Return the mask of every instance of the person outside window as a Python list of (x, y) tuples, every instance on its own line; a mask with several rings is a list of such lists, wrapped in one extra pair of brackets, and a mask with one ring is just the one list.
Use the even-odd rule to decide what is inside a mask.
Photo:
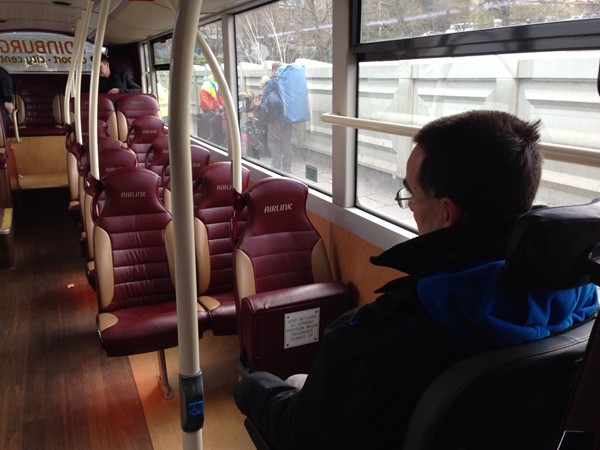
[(202, 84), (199, 95), (200, 99), (200, 107), (203, 112), (210, 111), (218, 111), (222, 108), (224, 104), (224, 100), (222, 96), (219, 92), (219, 88), (217, 83), (215, 82), (213, 74), (206, 78)]
[(214, 79), (214, 75), (209, 75), (203, 82), (199, 93), (201, 114), (198, 131), (200, 136), (205, 137), (211, 142), (218, 145), (224, 145), (226, 141), (226, 119), (223, 107), (224, 105), (224, 100), (222, 96), (219, 92), (219, 87)]
[(14, 99), (13, 82), (11, 77), (9, 73), (5, 68), (0, 66), (0, 82), (2, 90), (2, 97), (3, 101), (2, 110), (2, 116), (5, 126), (7, 126), (9, 122), (9, 118), (12, 114), (14, 110)]
[(284, 113), (283, 99), (282, 99), (277, 78), (277, 71), (283, 64), (279, 62), (273, 62), (271, 69), (271, 76), (266, 82), (262, 94), (260, 104), (258, 105), (257, 112), (258, 118), (267, 122), (267, 135), (268, 149), (271, 155), (271, 166), (276, 169), (281, 170), (287, 173), (291, 173), (293, 154), (291, 141), (292, 137), (293, 124), (289, 120)]
[(373, 302), (348, 312), (327, 327), (322, 336), (316, 361), (307, 376), (295, 376), (287, 382), (267, 372), (254, 372), (243, 378), (235, 389), (234, 398), (241, 412), (250, 418), (276, 449), (395, 449), (403, 440), (410, 415), (419, 397), (435, 376), (452, 364), (468, 356), (492, 348), (538, 340), (567, 330), (593, 317), (598, 308), (598, 296), (594, 285), (560, 291), (507, 292), (502, 285), (507, 236), (517, 218), (530, 210), (541, 179), (542, 156), (538, 147), (540, 122), (526, 122), (508, 113), (497, 111), (471, 111), (434, 120), (422, 128), (414, 137), (415, 146), (407, 161), (405, 179), (396, 196), (399, 206), (411, 208), (420, 235), (390, 248), (370, 260), (374, 265), (390, 267), (409, 275), (390, 281), (378, 290), (382, 295)]
[(110, 61), (106, 55), (102, 54), (100, 66), (99, 92), (112, 94), (119, 93), (141, 93), (142, 89), (133, 79), (129, 72), (122, 72), (111, 70)]

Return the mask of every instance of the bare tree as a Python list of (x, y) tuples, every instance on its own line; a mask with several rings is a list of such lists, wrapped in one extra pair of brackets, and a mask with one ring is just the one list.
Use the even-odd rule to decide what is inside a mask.
[[(298, 58), (307, 58), (330, 62), (332, 58), (331, 53), (331, 16), (332, 0), (307, 0), (303, 1), (283, 0), (256, 9), (240, 15), (236, 24), (239, 30), (237, 46), (240, 60), (262, 63), (265, 59), (276, 60), (289, 63)], [(267, 52), (262, 51), (266, 48)]]

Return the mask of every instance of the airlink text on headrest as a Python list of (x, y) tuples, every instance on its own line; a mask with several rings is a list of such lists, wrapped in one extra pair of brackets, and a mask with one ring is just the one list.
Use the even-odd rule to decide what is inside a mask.
[(264, 207), (264, 213), (269, 213), (287, 211), (291, 211), (293, 203), (284, 203), (286, 204), (273, 205), (269, 205)]
[(126, 192), (122, 192), (121, 194), (121, 198), (144, 198), (148, 195), (146, 191), (128, 191)]

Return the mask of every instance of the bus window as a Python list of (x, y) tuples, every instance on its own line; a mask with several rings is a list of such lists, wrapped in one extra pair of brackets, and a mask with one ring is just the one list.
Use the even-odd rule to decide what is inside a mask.
[(459, 32), (569, 20), (590, 19), (600, 17), (597, 3), (560, 1), (549, 3), (515, 2), (482, 2), (478, 3), (462, 2), (449, 2), (445, 0), (437, 0), (426, 2), (394, 2), (384, 3), (374, 0), (362, 0), (361, 42), (373, 42), (393, 39)]
[[(359, 117), (416, 126), (421, 126), (435, 118), (473, 109), (494, 109), (510, 112), (526, 120), (542, 119), (542, 143), (599, 150), (595, 129), (600, 120), (600, 105), (597, 100), (597, 74), (600, 51), (563, 51), (559, 52), (527, 53), (373, 62), (364, 62), (359, 65)], [(357, 206), (376, 214), (410, 226), (414, 226), (410, 211), (399, 209), (393, 196), (401, 185), (405, 164), (412, 147), (411, 136), (397, 136), (362, 130), (358, 134)], [(541, 186), (536, 202), (553, 206), (587, 202), (600, 195), (600, 169), (591, 165), (585, 167), (546, 158)]]
[[(331, 0), (319, 0), (312, 2), (276, 2), (235, 15), (238, 78), (241, 112), (240, 121), (244, 158), (268, 168), (284, 173), (289, 173), (314, 188), (328, 194), (332, 193), (331, 178), (331, 126), (322, 122), (319, 117), (332, 109), (332, 69)], [(288, 113), (257, 111), (256, 106), (260, 101), (274, 63), (298, 66), (297, 79), (304, 83), (308, 99), (309, 119), (290, 124), (284, 122), (297, 120)], [(269, 126), (272, 132), (279, 129), (279, 140), (272, 138), (269, 149)], [(288, 155), (291, 137), (291, 166), (286, 166)], [(298, 104), (292, 101), (291, 105), (299, 105), (303, 94), (299, 94)], [(296, 110), (300, 107), (289, 107)]]
[[(200, 98), (203, 83), (210, 78), (212, 74), (205, 57), (200, 51), (199, 47), (195, 47), (194, 70), (191, 83), (190, 106), (191, 106), (190, 127), (191, 134), (223, 148), (227, 148), (227, 141), (224, 128), (218, 136), (210, 133), (210, 128), (203, 127), (207, 115), (203, 115)], [(165, 38), (152, 42), (153, 61), (156, 75), (157, 95), (161, 109), (162, 118), (168, 125), (169, 75), (169, 67), (171, 56), (171, 50), (172, 38)], [(217, 21), (199, 28), (218, 61), (223, 61), (222, 34), (221, 22)], [(218, 110), (211, 116), (222, 115), (222, 110)], [(226, 120), (223, 116), (223, 126), (226, 127)]]

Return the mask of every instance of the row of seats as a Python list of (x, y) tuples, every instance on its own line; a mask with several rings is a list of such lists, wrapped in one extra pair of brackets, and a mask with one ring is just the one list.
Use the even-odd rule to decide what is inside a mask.
[[(88, 256), (87, 273), (90, 283), (94, 288), (94, 243), (93, 232), (94, 216), (97, 216), (104, 202), (104, 193), (100, 190), (101, 183), (93, 177), (86, 153), (81, 153), (78, 161), (79, 177), (79, 203), (84, 206), (81, 212), (82, 231), (81, 241), (86, 243)], [(120, 141), (107, 136), (98, 137), (98, 158), (100, 179), (108, 173), (116, 170), (121, 167), (139, 167), (139, 163), (136, 153)], [(148, 151), (150, 164), (147, 169), (160, 174), (159, 198), (170, 212), (171, 210), (171, 190), (169, 176), (168, 141), (168, 136), (162, 135), (153, 141)], [(201, 169), (208, 165), (210, 154), (208, 150), (197, 145), (191, 145), (190, 149), (192, 172), (192, 179), (197, 180)], [(155, 165), (160, 161), (164, 161), (162, 165)]]
[[(333, 280), (323, 241), (306, 216), (305, 205), (308, 190), (302, 183), (287, 179), (264, 179), (247, 188), (238, 205), (245, 205), (237, 213), (237, 220), (232, 224), (234, 213), (230, 162), (208, 164), (200, 173), (201, 195), (195, 210), (195, 233), (198, 291), (198, 322), (200, 334), (210, 328), (215, 335), (239, 334), (240, 343), (240, 361), (244, 371), (268, 370), (283, 377), (295, 372), (308, 370), (315, 356), (320, 332), (324, 326), (349, 308), (349, 292), (345, 285)], [(99, 210), (94, 223), (95, 275), (99, 304), (98, 327), (103, 345), (109, 357), (156, 350), (160, 353), (177, 344), (175, 298), (172, 259), (172, 225), (170, 213), (159, 198), (160, 176), (150, 170), (137, 167), (124, 167), (104, 175), (100, 181), (105, 198), (104, 204), (99, 208), (100, 195), (95, 195), (92, 210)], [(249, 181), (248, 170), (243, 170), (244, 189)], [(301, 329), (291, 316), (302, 323), (301, 339), (294, 333)], [(232, 225), (239, 237), (237, 243), (232, 240)]]
[[(321, 329), (349, 308), (349, 292), (345, 284), (334, 282), (323, 240), (307, 217), (305, 207), (308, 191), (304, 184), (288, 179), (266, 179), (249, 186), (249, 170), (242, 169), (242, 196), (233, 192), (231, 162), (209, 163), (210, 152), (202, 147), (190, 144), (194, 200), (194, 237), (197, 268), (198, 322), (200, 334), (210, 329), (214, 335), (238, 334), (240, 345), (240, 365), (244, 371), (268, 370), (283, 377), (309, 368), (315, 356)], [(129, 94), (114, 99), (104, 95), (98, 114), (98, 143), (99, 181), (90, 174), (87, 144), (77, 145), (72, 135), (66, 139), (69, 157), (75, 156), (72, 148), (76, 147), (77, 190), (89, 260), (87, 274), (97, 293), (99, 306), (98, 327), (103, 346), (110, 357), (157, 350), (164, 359), (164, 349), (177, 345), (175, 294), (173, 271), (169, 142), (168, 132), (158, 114), (158, 105), (152, 96)], [(168, 396), (169, 390), (165, 368), (161, 363), (163, 387)], [(122, 125), (128, 133), (114, 132)]]
[[(167, 132), (160, 115), (160, 108), (155, 96), (151, 94), (100, 94), (98, 98), (97, 117), (97, 129), (99, 137), (107, 136), (120, 141), (136, 152), (139, 166), (144, 167), (146, 154), (152, 140), (157, 137)], [(81, 167), (82, 163), (87, 164), (89, 125), (89, 95), (82, 94), (80, 105), (81, 143), (76, 140), (75, 117), (71, 112), (69, 124), (66, 129), (67, 171), (70, 199), (69, 209), (73, 217), (79, 220), (81, 216)], [(75, 103), (71, 101), (72, 111)]]
[(64, 83), (62, 78), (40, 77), (16, 78), (14, 89), (15, 106), (18, 110), (17, 117), (17, 123), (12, 123), (12, 116), (9, 133), (15, 137), (15, 127), (18, 128), (18, 133), (20, 137), (35, 136), (60, 136), (64, 134), (65, 115), (63, 110), (64, 94)]

